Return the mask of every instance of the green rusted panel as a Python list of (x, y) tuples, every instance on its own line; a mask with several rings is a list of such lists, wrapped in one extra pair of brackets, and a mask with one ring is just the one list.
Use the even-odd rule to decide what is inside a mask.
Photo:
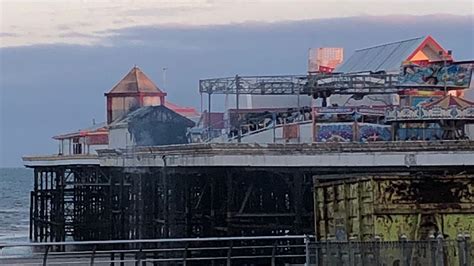
[(443, 230), (444, 234), (450, 236), (452, 240), (458, 234), (461, 232), (471, 234), (469, 235), (474, 236), (474, 213), (469, 214), (447, 214), (443, 215), (443, 222), (442, 220)]
[(415, 229), (417, 225), (417, 215), (409, 214), (386, 214), (382, 215), (375, 215), (375, 233), (380, 236), (381, 236), (383, 240), (390, 241), (397, 241), (402, 234), (404, 234), (410, 239), (414, 239), (413, 237), (415, 234)]
[(321, 184), (315, 188), (315, 194), (316, 232), (321, 239), (331, 239), (346, 240), (350, 238), (364, 239), (369, 238), (373, 235), (373, 187), (370, 182), (336, 182), (329, 184)]
[(351, 237), (362, 240), (372, 240), (376, 234), (386, 240), (398, 240), (403, 233), (411, 240), (428, 239), (430, 235), (442, 232), (446, 239), (455, 239), (458, 233), (463, 232), (474, 235), (474, 176), (463, 175), (453, 176), (410, 176), (406, 174), (395, 175), (391, 174), (355, 178), (350, 180), (316, 183), (315, 188), (316, 235), (320, 239), (333, 239), (344, 240)]

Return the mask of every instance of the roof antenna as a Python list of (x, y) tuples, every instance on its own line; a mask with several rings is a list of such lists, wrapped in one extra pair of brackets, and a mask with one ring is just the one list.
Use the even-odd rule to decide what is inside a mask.
[(163, 77), (162, 76), (163, 82), (163, 87), (161, 87), (165, 90), (167, 89), (166, 78), (166, 72), (168, 68), (167, 67), (163, 67), (162, 69), (162, 73)]

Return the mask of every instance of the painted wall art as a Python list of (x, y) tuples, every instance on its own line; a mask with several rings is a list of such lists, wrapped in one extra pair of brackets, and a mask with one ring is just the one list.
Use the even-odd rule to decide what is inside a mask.
[(400, 86), (436, 86), (442, 87), (446, 86), (451, 87), (468, 88), (471, 82), (472, 72), (474, 63), (457, 63), (444, 66), (444, 63), (437, 63), (424, 66), (414, 65), (414, 64), (402, 66), (399, 79)]

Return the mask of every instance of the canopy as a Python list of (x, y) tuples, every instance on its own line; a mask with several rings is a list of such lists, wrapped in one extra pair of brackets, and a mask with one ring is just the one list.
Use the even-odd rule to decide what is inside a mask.
[(472, 107), (474, 106), (474, 102), (471, 102), (466, 100), (462, 98), (456, 97), (451, 95), (447, 95), (433, 102), (423, 105), (424, 108), (440, 107), (445, 109), (453, 107), (461, 108)]
[(457, 120), (474, 121), (474, 103), (461, 98), (450, 95), (447, 95), (433, 102), (417, 107), (405, 107), (391, 108), (387, 109), (385, 117), (387, 122), (402, 121), (426, 121)]

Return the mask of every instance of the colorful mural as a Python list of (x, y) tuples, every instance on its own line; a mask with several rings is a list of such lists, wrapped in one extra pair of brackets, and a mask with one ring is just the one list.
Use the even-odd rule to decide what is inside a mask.
[(391, 139), (391, 127), (389, 126), (363, 123), (359, 123), (358, 126), (359, 131), (358, 137), (359, 135), (359, 141), (363, 142), (372, 141), (390, 141)]
[(411, 106), (414, 107), (423, 106), (421, 105), (427, 104), (434, 101), (437, 98), (425, 97), (412, 97), (411, 100)]
[(329, 124), (321, 124), (317, 125), (317, 133), (316, 140), (319, 142), (348, 142), (352, 141), (353, 137), (353, 123), (333, 123)]
[(465, 88), (469, 87), (471, 81), (472, 71), (474, 63), (456, 63), (448, 65), (444, 68), (444, 63), (435, 63), (425, 66), (414, 65), (414, 64), (402, 66), (399, 79), (400, 86), (437, 86), (441, 87), (445, 86), (452, 87), (460, 87)]
[(353, 130), (356, 126), (354, 122), (347, 123), (338, 123), (318, 124), (316, 128), (316, 142), (345, 142), (358, 141), (362, 142), (379, 141), (391, 141), (391, 128), (390, 126), (367, 123), (357, 123), (358, 133), (357, 131), (355, 135)]

